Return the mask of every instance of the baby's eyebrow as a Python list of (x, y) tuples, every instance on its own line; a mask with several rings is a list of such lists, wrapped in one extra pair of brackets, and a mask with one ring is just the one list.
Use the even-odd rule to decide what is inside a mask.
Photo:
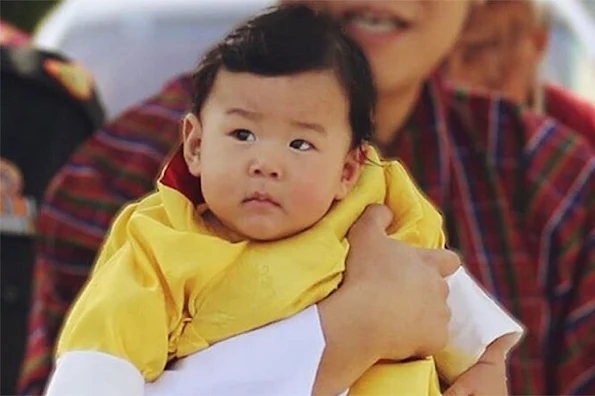
[(244, 109), (238, 108), (231, 108), (226, 111), (227, 116), (228, 115), (239, 115), (239, 116), (253, 120), (258, 120), (262, 118), (263, 114), (257, 112), (249, 111)]
[(314, 131), (323, 135), (327, 135), (327, 132), (323, 126), (319, 124), (315, 123), (311, 123), (300, 121), (292, 121), (292, 124), (300, 128), (305, 129), (309, 129)]
[[(261, 113), (252, 111), (240, 108), (230, 108), (224, 113), (227, 115), (236, 115), (252, 120), (260, 120), (265, 116)], [(292, 119), (291, 124), (301, 129), (309, 129), (323, 135), (327, 135), (327, 132), (323, 126), (317, 123), (313, 123), (301, 121), (293, 120)]]

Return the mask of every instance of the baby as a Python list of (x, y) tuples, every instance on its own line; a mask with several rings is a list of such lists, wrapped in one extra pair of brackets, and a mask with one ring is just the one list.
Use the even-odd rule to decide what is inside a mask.
[[(344, 236), (368, 204), (385, 203), (396, 217), (389, 231), (391, 236), (419, 246), (436, 248), (444, 246), (440, 215), (417, 189), (398, 162), (382, 162), (369, 143), (374, 129), (373, 115), (376, 95), (369, 66), (363, 54), (334, 21), (301, 5), (274, 7), (237, 28), (203, 57), (194, 76), (196, 92), (192, 111), (183, 120), (183, 144), (164, 169), (157, 192), (125, 208), (113, 224), (89, 282), (71, 312), (59, 339), (57, 368), (49, 387), (50, 395), (68, 389), (70, 393), (85, 394), (103, 364), (93, 358), (106, 355), (133, 365), (136, 373), (129, 381), (156, 381), (171, 360), (187, 357), (223, 340), (295, 315), (329, 295), (340, 284), (349, 247)], [(450, 294), (465, 293), (465, 299), (480, 305), (482, 318), (464, 302), (452, 306), (451, 341), (444, 352), (435, 357), (439, 372), (448, 383), (477, 363), (489, 344), (508, 333), (522, 334), (521, 328), (482, 293), (461, 268), (453, 279)], [(440, 392), (432, 358), (405, 363), (376, 365), (350, 388), (352, 394), (436, 394)], [(64, 368), (70, 355), (86, 353), (74, 376)], [(487, 393), (494, 393), (480, 383), (475, 387)], [(490, 317), (489, 328), (483, 323)]]

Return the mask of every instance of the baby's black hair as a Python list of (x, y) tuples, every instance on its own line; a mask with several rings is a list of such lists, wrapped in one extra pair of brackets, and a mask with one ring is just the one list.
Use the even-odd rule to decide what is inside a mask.
[(370, 67), (362, 51), (352, 39), (347, 36), (340, 24), (328, 16), (303, 5), (292, 4), (272, 7), (236, 28), (204, 55), (193, 75), (195, 93), (193, 99), (192, 111), (198, 115), (207, 99), (220, 69), (223, 68), (231, 72), (245, 72), (265, 76), (282, 76), (311, 71), (334, 70), (349, 102), (349, 119), (352, 131), (352, 147), (357, 147), (366, 142), (371, 140), (374, 128), (374, 112), (376, 101), (376, 92)]

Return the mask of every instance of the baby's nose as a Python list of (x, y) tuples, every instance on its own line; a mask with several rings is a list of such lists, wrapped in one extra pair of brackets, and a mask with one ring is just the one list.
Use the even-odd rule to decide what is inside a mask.
[(279, 163), (270, 159), (258, 158), (253, 160), (249, 167), (249, 175), (256, 177), (269, 177), (274, 179), (278, 179), (282, 176), (281, 167)]

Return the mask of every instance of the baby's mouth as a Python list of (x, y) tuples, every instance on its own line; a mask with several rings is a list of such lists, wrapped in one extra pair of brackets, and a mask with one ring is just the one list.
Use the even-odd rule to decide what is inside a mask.
[(267, 204), (275, 206), (280, 207), (280, 204), (274, 200), (271, 196), (265, 193), (262, 193), (258, 192), (256, 193), (250, 194), (247, 198), (242, 201), (242, 203), (254, 203), (258, 204), (267, 205)]

